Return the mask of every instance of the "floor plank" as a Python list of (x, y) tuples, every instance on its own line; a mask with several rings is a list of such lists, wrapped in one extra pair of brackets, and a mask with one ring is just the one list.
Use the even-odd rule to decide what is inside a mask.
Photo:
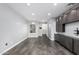
[(60, 45), (54, 41), (52, 41), (45, 36), (41, 37), (35, 38), (29, 38), (25, 40), (18, 45), (11, 49), (2, 55), (73, 55), (73, 54)]

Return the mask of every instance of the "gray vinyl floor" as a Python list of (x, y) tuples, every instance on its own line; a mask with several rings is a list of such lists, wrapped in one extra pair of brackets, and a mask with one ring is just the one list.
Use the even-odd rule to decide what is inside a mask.
[(52, 41), (45, 36), (43, 37), (33, 38), (29, 38), (25, 40), (16, 46), (5, 53), (2, 55), (73, 55), (73, 54), (60, 45), (54, 41)]

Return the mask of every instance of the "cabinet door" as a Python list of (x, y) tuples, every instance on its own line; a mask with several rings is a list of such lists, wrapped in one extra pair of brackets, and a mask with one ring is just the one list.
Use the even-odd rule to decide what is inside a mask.
[(70, 51), (74, 50), (72, 49), (73, 45), (72, 47), (73, 43), (72, 40), (74, 39), (71, 38), (66, 36), (64, 37), (65, 43), (66, 48), (70, 50)]
[(77, 19), (79, 19), (79, 9), (78, 7), (76, 14), (77, 12)]
[(76, 10), (72, 10), (68, 15), (68, 16), (67, 20), (68, 18), (67, 22), (70, 22), (75, 21), (76, 17)]
[(60, 39), (60, 43), (65, 47), (67, 47), (65, 45), (65, 41), (63, 36), (61, 35), (59, 35)]
[(60, 40), (60, 38), (58, 34), (54, 34), (55, 40), (59, 42)]
[(54, 35), (57, 37), (55, 37), (56, 41), (57, 41), (66, 48), (72, 52), (73, 48), (72, 50), (73, 47), (72, 44), (73, 46), (72, 38), (69, 37), (64, 35), (58, 34)]
[(74, 53), (75, 53), (79, 55), (79, 39), (74, 39)]
[(62, 40), (60, 40), (62, 45), (69, 50), (72, 51), (72, 38), (68, 37), (64, 35), (60, 35), (61, 39)]
[(63, 18), (62, 23), (66, 23), (68, 15), (67, 14), (63, 16)]
[(56, 32), (65, 32), (63, 30), (62, 19), (60, 20), (61, 19), (57, 19), (56, 24)]

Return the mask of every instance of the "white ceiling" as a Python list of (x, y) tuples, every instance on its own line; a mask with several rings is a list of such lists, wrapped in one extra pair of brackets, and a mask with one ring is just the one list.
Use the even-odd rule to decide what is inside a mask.
[[(30, 3), (30, 6), (27, 5), (27, 3), (9, 3), (8, 5), (18, 13), (24, 17), (27, 19), (25, 20), (33, 21), (44, 22), (48, 20), (48, 19), (52, 17), (53, 18), (58, 16), (62, 13), (68, 9), (70, 8), (66, 5), (69, 3), (57, 3), (57, 5), (54, 5), (54, 3)], [(51, 14), (50, 15), (50, 13), (51, 13)], [(49, 15), (48, 16), (48, 14), (49, 14)]]

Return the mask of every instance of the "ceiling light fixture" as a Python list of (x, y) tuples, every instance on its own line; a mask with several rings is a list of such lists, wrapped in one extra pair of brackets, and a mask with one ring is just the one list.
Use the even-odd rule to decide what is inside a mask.
[(35, 15), (35, 13), (32, 13), (32, 15)]
[(58, 4), (56, 3), (52, 4), (55, 6)]
[(32, 24), (35, 24), (35, 22), (32, 22)]
[(52, 15), (50, 14), (52, 13), (48, 13), (48, 16)]
[(32, 4), (28, 3), (27, 2), (27, 6), (30, 6)]

